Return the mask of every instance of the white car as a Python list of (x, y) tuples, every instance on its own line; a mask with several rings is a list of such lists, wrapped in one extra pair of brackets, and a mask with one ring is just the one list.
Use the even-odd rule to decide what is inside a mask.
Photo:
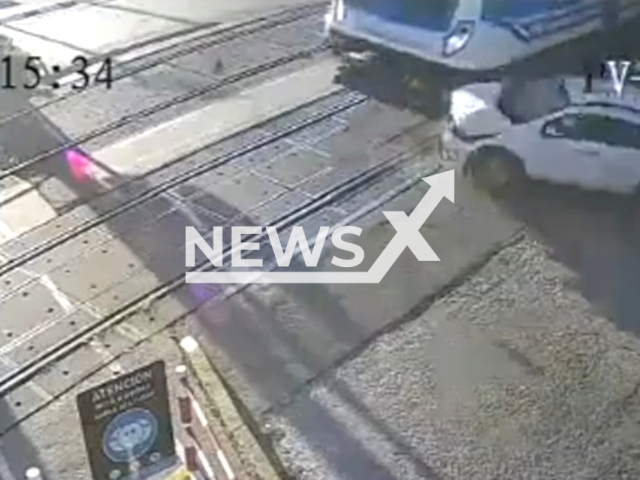
[(550, 78), (518, 83), (482, 83), (469, 85), (452, 92), (449, 118), (441, 140), (441, 155), (446, 159), (456, 161), (466, 176), (470, 174), (481, 189), (498, 190), (514, 185), (526, 177), (561, 184), (569, 184), (592, 190), (601, 190), (626, 194), (640, 193), (640, 91), (633, 85), (626, 86), (621, 97), (616, 94), (609, 80), (595, 80), (591, 93), (584, 93), (585, 83), (583, 78)]

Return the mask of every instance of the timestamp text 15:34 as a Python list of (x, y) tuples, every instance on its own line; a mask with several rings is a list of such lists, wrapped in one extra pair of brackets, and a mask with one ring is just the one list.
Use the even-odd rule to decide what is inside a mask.
[[(18, 87), (16, 78), (23, 78), (22, 88), (29, 90), (39, 88), (45, 78), (43, 76), (44, 64), (41, 58), (36, 56), (20, 57), (5, 56), (0, 61), (0, 89), (14, 89)], [(112, 58), (104, 59), (97, 69), (94, 74), (87, 71), (91, 65), (89, 59), (83, 56), (75, 56), (68, 67), (61, 67), (57, 65), (52, 67), (55, 74), (62, 71), (69, 76), (75, 75), (79, 77), (71, 83), (72, 90), (82, 90), (93, 84), (104, 84), (107, 89), (111, 88), (113, 80)], [(55, 88), (59, 86), (56, 81), (52, 79), (50, 86)], [(13, 76), (17, 73), (23, 73), (17, 77)]]

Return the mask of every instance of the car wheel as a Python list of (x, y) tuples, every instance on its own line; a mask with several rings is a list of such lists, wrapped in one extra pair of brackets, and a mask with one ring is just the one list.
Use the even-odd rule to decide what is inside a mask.
[(493, 149), (476, 155), (471, 164), (471, 172), (474, 183), (478, 188), (493, 193), (504, 193), (517, 187), (522, 186), (526, 176), (522, 163), (518, 158), (503, 151)]

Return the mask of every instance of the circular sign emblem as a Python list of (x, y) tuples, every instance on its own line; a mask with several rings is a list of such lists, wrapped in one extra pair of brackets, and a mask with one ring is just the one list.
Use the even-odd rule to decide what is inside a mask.
[(107, 426), (104, 432), (102, 443), (104, 453), (112, 462), (129, 462), (142, 456), (150, 450), (156, 440), (158, 433), (158, 422), (154, 415), (147, 410), (139, 408), (135, 408), (124, 412), (116, 416)]

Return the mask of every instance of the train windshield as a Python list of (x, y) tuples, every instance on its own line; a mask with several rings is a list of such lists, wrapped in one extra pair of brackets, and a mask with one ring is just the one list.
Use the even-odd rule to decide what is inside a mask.
[(375, 15), (387, 21), (436, 30), (445, 30), (450, 27), (451, 21), (457, 10), (461, 0), (396, 0), (392, 1), (386, 0), (345, 0), (346, 5), (354, 7)]
[(484, 0), (482, 6), (483, 18), (519, 18), (539, 14), (553, 10), (575, 7), (585, 3), (585, 0)]

